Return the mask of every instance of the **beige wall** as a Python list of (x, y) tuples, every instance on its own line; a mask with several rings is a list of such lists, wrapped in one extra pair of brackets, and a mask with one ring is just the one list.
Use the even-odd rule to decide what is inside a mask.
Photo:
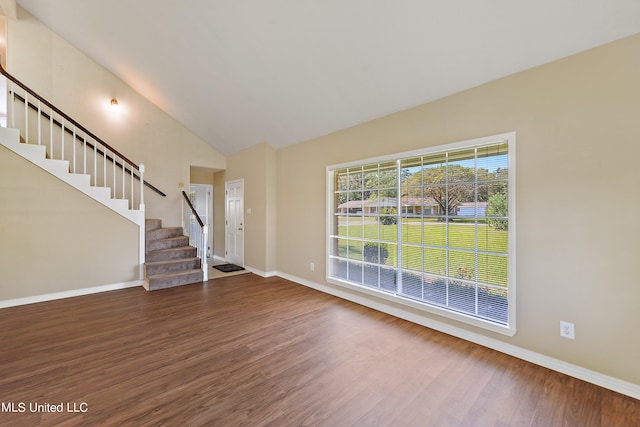
[[(244, 179), (245, 236), (245, 265), (265, 273), (275, 272), (276, 266), (276, 249), (275, 244), (276, 228), (276, 151), (270, 144), (263, 143), (231, 156), (227, 160), (227, 170), (216, 177), (216, 185), (213, 193), (224, 195), (224, 186), (226, 182), (240, 179)], [(216, 219), (214, 227), (219, 230), (224, 227), (224, 209), (222, 213), (222, 220)], [(220, 204), (217, 198), (214, 203), (224, 206), (224, 198)], [(214, 219), (220, 217), (214, 210)], [(217, 233), (213, 239), (219, 239)], [(225, 242), (223, 233), (221, 242)], [(251, 214), (246, 210), (251, 208)]]
[[(224, 181), (245, 179), (245, 208), (252, 208), (252, 215), (246, 215), (245, 264), (265, 272), (276, 271), (331, 287), (325, 280), (325, 169), (327, 165), (512, 131), (517, 132), (517, 334), (510, 338), (427, 314), (421, 315), (639, 385), (640, 340), (636, 338), (640, 320), (640, 290), (637, 272), (640, 200), (637, 175), (640, 140), (640, 34), (608, 45), (523, 72), (437, 101), (277, 151), (265, 143), (227, 158), (226, 171), (214, 174), (215, 255), (220, 256), (224, 237)], [(225, 169), (225, 159), (183, 128), (20, 10), (20, 20), (9, 24), (9, 71), (57, 102), (64, 109), (95, 126), (97, 134), (148, 167), (150, 182), (175, 194), (167, 202), (149, 199), (148, 210), (179, 219), (179, 182), (189, 183), (189, 166)], [(118, 121), (92, 119), (104, 115), (103, 104), (115, 95), (127, 109)], [(575, 322), (575, 341), (559, 338), (559, 320)], [(315, 273), (309, 270), (309, 262), (315, 262)]]
[(265, 253), (265, 260), (266, 264), (264, 272), (268, 273), (277, 272), (277, 151), (268, 146), (264, 150), (265, 160)]
[(225, 175), (225, 171), (220, 171), (215, 173), (214, 173), (213, 216), (214, 223), (213, 230), (213, 245), (214, 243), (213, 256), (216, 258), (221, 259), (225, 259)]
[[(7, 22), (7, 68), (10, 73), (50, 101), (136, 163), (143, 162), (146, 167), (145, 178), (168, 195), (164, 198), (147, 189), (145, 193), (146, 218), (161, 218), (165, 226), (181, 225), (181, 191), (190, 181), (190, 168), (224, 169), (227, 160), (204, 142), (92, 60), (48, 29), (24, 10), (20, 8), (18, 19)], [(22, 162), (10, 161), (3, 151), (1, 220), (2, 232), (2, 270), (6, 278), (0, 288), (0, 300), (25, 297), (137, 280), (138, 231), (136, 226), (55, 179), (51, 184), (49, 175), (36, 168), (33, 177)], [(113, 96), (119, 100), (119, 110), (116, 115), (109, 107), (109, 101)], [(6, 187), (16, 176), (29, 176), (16, 187)], [(27, 203), (15, 205), (11, 200), (28, 195)], [(83, 231), (90, 230), (88, 237)]]
[(138, 226), (95, 201), (4, 147), (0, 146), (0, 269), (2, 276), (0, 283), (0, 301), (34, 296), (138, 280)]
[[(175, 120), (138, 94), (116, 77), (51, 31), (20, 7), (18, 19), (8, 21), (8, 54), (7, 69), (10, 73), (82, 124), (102, 139), (136, 163), (144, 163), (146, 167), (145, 179), (168, 195), (166, 199), (146, 189), (145, 196), (147, 218), (161, 218), (164, 225), (180, 225), (181, 185), (188, 185), (190, 166), (220, 169), (225, 169), (225, 158)], [(119, 101), (119, 110), (116, 115), (109, 107), (109, 100), (114, 97)]]
[(219, 171), (215, 169), (196, 167), (190, 167), (190, 178), (189, 182), (192, 184), (200, 184), (213, 185), (214, 181), (214, 174)]
[[(478, 87), (440, 100), (278, 151), (277, 158), (277, 271), (329, 286), (325, 280), (325, 169), (328, 165), (512, 131), (517, 132), (517, 333), (511, 338), (460, 324), (456, 325), (471, 331), (636, 384), (640, 384), (640, 341), (637, 330), (640, 325), (640, 283), (638, 270), (640, 225), (640, 205), (638, 171), (640, 152), (640, 34), (632, 37)], [(573, 342), (559, 337), (559, 320), (575, 322), (576, 338)], [(309, 262), (315, 262), (316, 272), (309, 271)], [(455, 324), (442, 318), (424, 314), (440, 321)]]

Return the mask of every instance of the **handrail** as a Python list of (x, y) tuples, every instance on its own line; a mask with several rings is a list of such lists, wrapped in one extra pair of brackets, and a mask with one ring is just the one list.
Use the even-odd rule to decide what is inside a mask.
[[(97, 153), (104, 157), (108, 160), (113, 163), (121, 169), (124, 167), (117, 162), (114, 158), (108, 155), (100, 149), (99, 149), (89, 142), (85, 142), (80, 135), (74, 135), (70, 128), (63, 126), (63, 124), (42, 110), (40, 110), (40, 114), (48, 120), (50, 120), (58, 127), (64, 129), (67, 134), (74, 136), (76, 140), (82, 144), (86, 144), (90, 149), (96, 149)], [(132, 165), (131, 161), (127, 159), (114, 150), (108, 145), (96, 137), (92, 136), (96, 141), (101, 143), (108, 149)], [(163, 197), (167, 195), (152, 184), (145, 180), (143, 184)], [(25, 103), (25, 98), (14, 92), (8, 91), (12, 96), (20, 102)], [(30, 102), (27, 101), (29, 108), (37, 112), (39, 111), (38, 107)], [(140, 177), (134, 174), (133, 177), (139, 181)], [(139, 167), (134, 164), (135, 169), (139, 171)], [(2, 73), (2, 68), (0, 64), (0, 73)], [(94, 134), (88, 133), (89, 137)]]
[(10, 74), (0, 65), (0, 73), (34, 97), (68, 121), (83, 132), (108, 149), (125, 161), (132, 167), (139, 171), (139, 167), (133, 162), (106, 143), (69, 116), (32, 90)]
[(182, 213), (183, 221), (183, 229), (189, 237), (189, 243), (196, 247), (198, 257), (201, 261), (201, 268), (203, 272), (203, 280), (208, 281), (208, 265), (207, 261), (208, 253), (208, 225), (204, 224), (204, 223), (196, 211), (184, 189), (182, 192), (183, 197), (193, 216), (197, 221), (200, 227), (200, 233), (191, 230), (191, 220), (185, 218), (185, 213), (184, 204)]
[(184, 190), (183, 189), (182, 194), (192, 212), (193, 213), (201, 228), (205, 226), (192, 204), (188, 196)]
[[(24, 141), (29, 145), (29, 116), (34, 115), (29, 111), (35, 109), (37, 121), (34, 127), (37, 132), (37, 145), (42, 146), (43, 129), (42, 124), (42, 116), (48, 121), (49, 153), (45, 147), (44, 153), (48, 159), (68, 162), (68, 173), (77, 174), (80, 168), (83, 174), (89, 177), (88, 184), (93, 187), (107, 189), (107, 192), (95, 192), (96, 200), (106, 196), (117, 203), (106, 204), (138, 225), (138, 255), (140, 280), (143, 276), (146, 244), (144, 221), (145, 215), (144, 192), (145, 185), (166, 198), (165, 194), (144, 180), (145, 166), (141, 163), (137, 165), (58, 108), (21, 82), (0, 65), (0, 75), (7, 79), (8, 93), (12, 95), (10, 112), (11, 126), (15, 126), (15, 111), (16, 99), (24, 103), (24, 116), (18, 126), (20, 134), (24, 129)], [(65, 137), (68, 133), (73, 137), (70, 149), (65, 149)], [(54, 136), (54, 124), (62, 130), (58, 137)], [(136, 196), (135, 180), (139, 180), (139, 190)], [(80, 153), (76, 150), (79, 140), (81, 147)], [(206, 236), (207, 228), (206, 224), (202, 232)], [(48, 114), (43, 111), (43, 106), (48, 108)], [(112, 164), (107, 169), (107, 159)], [(121, 170), (121, 174), (116, 172), (116, 166)], [(101, 159), (101, 164), (97, 163), (99, 155)], [(77, 161), (82, 163), (77, 169)], [(86, 150), (91, 146), (91, 152)], [(56, 157), (56, 150), (60, 157)], [(20, 94), (16, 93), (19, 88)], [(100, 178), (99, 169), (102, 173)]]

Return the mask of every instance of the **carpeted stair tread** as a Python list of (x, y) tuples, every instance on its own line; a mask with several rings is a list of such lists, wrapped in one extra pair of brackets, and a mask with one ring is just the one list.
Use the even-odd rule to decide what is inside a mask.
[(162, 227), (150, 231), (146, 231), (146, 238), (148, 241), (155, 240), (164, 239), (181, 236), (183, 235), (183, 231), (182, 227)]
[(189, 246), (184, 246), (182, 247), (170, 248), (147, 252), (146, 258), (148, 262), (162, 261), (166, 260), (184, 258), (191, 258), (196, 256), (197, 252), (196, 248)]
[(162, 222), (160, 219), (146, 219), (145, 222), (145, 231), (147, 232), (152, 231), (156, 229), (161, 228)]
[(202, 273), (202, 269), (188, 269), (190, 270), (186, 270), (174, 272), (170, 272), (152, 275), (147, 276), (150, 279), (157, 279), (170, 277), (174, 277), (195, 273)]
[(163, 239), (151, 240), (147, 240), (146, 249), (147, 252), (158, 250), (167, 249), (177, 247), (183, 247), (189, 245), (189, 238), (186, 236), (177, 236)]
[(147, 277), (149, 285), (149, 290), (153, 290), (162, 289), (179, 286), (187, 284), (202, 282), (203, 280), (203, 271), (200, 269), (191, 269), (182, 271), (166, 273), (148, 276)]
[(181, 258), (162, 261), (148, 262), (145, 265), (145, 271), (148, 276), (177, 271), (195, 269), (199, 269), (201, 266), (201, 260), (195, 256), (191, 258)]
[(154, 266), (159, 265), (172, 263), (187, 262), (197, 261), (200, 262), (200, 258), (196, 257), (188, 257), (190, 258), (170, 259), (172, 260), (157, 261), (147, 262), (146, 264), (150, 266)]
[(149, 291), (202, 282), (204, 275), (200, 258), (197, 257), (197, 249), (189, 245), (189, 238), (183, 235), (183, 227), (162, 227), (162, 221), (158, 219), (147, 219), (145, 223), (146, 239), (146, 249), (145, 276)]

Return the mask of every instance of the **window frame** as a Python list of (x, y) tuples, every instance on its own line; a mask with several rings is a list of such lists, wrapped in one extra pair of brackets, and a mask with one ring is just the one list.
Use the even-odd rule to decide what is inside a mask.
[[(501, 134), (429, 147), (377, 157), (326, 166), (326, 265), (326, 282), (408, 307), (468, 324), (512, 337), (516, 332), (516, 187), (516, 132), (510, 132)], [(441, 306), (434, 305), (409, 298), (396, 293), (388, 293), (363, 284), (354, 283), (332, 276), (333, 257), (332, 250), (335, 223), (334, 219), (337, 209), (335, 205), (334, 170), (357, 167), (366, 167), (376, 163), (402, 162), (413, 157), (428, 156), (494, 145), (502, 142), (508, 144), (508, 171), (507, 186), (508, 210), (507, 219), (509, 224), (507, 258), (507, 324), (502, 324)], [(398, 265), (392, 268), (399, 273), (403, 268)], [(399, 248), (403, 240), (399, 239), (395, 244)], [(402, 218), (401, 212), (394, 213), (398, 219)], [(401, 227), (397, 227), (398, 236), (402, 233)], [(380, 235), (376, 241), (381, 241)]]

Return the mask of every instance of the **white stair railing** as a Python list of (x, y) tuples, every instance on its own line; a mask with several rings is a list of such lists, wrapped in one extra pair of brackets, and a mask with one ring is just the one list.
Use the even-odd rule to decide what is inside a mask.
[(191, 201), (185, 191), (182, 191), (183, 198), (182, 207), (182, 226), (184, 235), (189, 236), (189, 244), (197, 249), (197, 256), (201, 261), (201, 267), (203, 271), (203, 281), (208, 281), (208, 225), (204, 223), (196, 211)]
[(144, 198), (145, 186), (163, 197), (167, 196), (144, 179), (144, 165), (134, 163), (88, 130), (76, 121), (8, 73), (1, 65), (0, 74), (5, 78), (7, 90), (8, 114), (7, 126), (19, 130), (21, 142), (44, 146), (47, 158), (55, 160), (68, 161), (70, 173), (89, 175), (90, 186), (108, 188), (111, 198), (121, 200), (121, 209), (137, 212), (135, 217), (140, 217), (140, 264), (144, 264), (144, 213), (145, 209)]
[(144, 210), (144, 187), (149, 188), (163, 197), (167, 195), (143, 179), (145, 175), (140, 166), (127, 158), (65, 113), (12, 76), (0, 65), (0, 74), (6, 79), (8, 95), (8, 127), (19, 129), (23, 142), (45, 146), (49, 159), (65, 160), (69, 162), (70, 173), (91, 175), (91, 186), (111, 188), (111, 198), (128, 200), (128, 208), (134, 210)]
[(70, 118), (45, 100), (9, 80), (8, 85), (9, 117), (7, 126), (20, 130), (23, 142), (46, 146), (47, 158), (69, 161), (69, 173), (90, 175), (91, 186), (110, 188), (111, 198), (127, 200), (128, 209), (137, 210), (144, 210), (144, 174), (140, 166), (134, 163)]

